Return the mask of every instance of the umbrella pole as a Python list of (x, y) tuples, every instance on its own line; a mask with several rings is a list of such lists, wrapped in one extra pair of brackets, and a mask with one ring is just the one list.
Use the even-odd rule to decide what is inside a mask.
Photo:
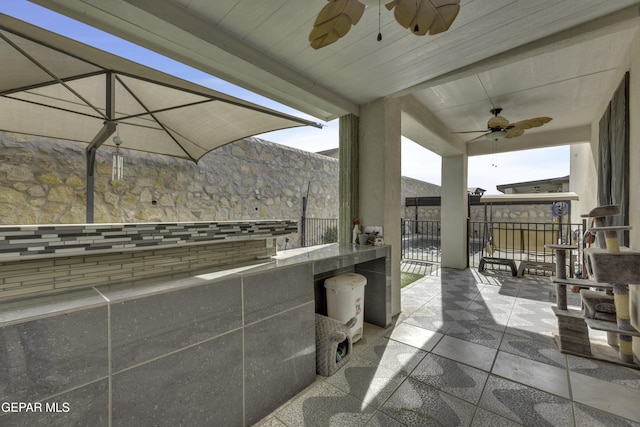
[(115, 131), (117, 124), (113, 121), (106, 121), (101, 129), (86, 149), (87, 165), (86, 188), (86, 223), (94, 223), (94, 184), (95, 162), (97, 150)]
[(94, 147), (86, 150), (87, 164), (86, 189), (86, 223), (94, 223), (94, 182), (95, 160), (97, 148)]

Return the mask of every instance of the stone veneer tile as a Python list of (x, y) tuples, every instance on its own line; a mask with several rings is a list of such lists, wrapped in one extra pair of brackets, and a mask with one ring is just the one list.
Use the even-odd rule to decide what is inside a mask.
[(245, 275), (243, 279), (244, 321), (246, 325), (308, 302), (313, 302), (314, 294), (312, 275), (310, 262), (296, 266), (263, 272), (256, 275)]
[[(240, 277), (235, 277), (203, 285), (188, 287), (161, 294), (111, 303), (112, 366), (115, 372), (131, 366), (216, 336), (242, 326), (242, 307)], [(111, 293), (105, 290), (105, 295), (108, 299)]]
[(113, 392), (112, 401), (114, 426), (151, 426), (155, 425), (176, 426), (241, 426), (243, 417), (242, 384), (242, 331), (235, 331), (217, 338), (122, 372), (113, 376), (112, 385)]
[[(69, 252), (88, 253), (124, 247), (131, 248), (153, 245), (159, 246), (174, 245), (178, 242), (187, 244), (199, 242), (242, 238), (248, 235), (258, 238), (268, 238), (297, 232), (297, 222), (288, 220), (272, 220), (274, 221), (161, 223), (143, 224), (111, 224), (72, 226), (66, 225), (21, 227), (18, 232), (15, 227), (0, 227), (0, 237), (3, 241), (3, 247), (0, 251), (0, 255), (7, 257), (15, 254), (32, 255)], [(144, 237), (151, 234), (161, 237), (152, 241), (145, 241)], [(62, 243), (64, 248), (54, 249)]]
[(245, 386), (246, 424), (250, 425), (260, 420), (282, 403), (293, 397), (307, 386), (313, 382), (316, 376), (315, 341), (315, 325), (314, 302), (308, 304), (245, 327)]
[(0, 328), (0, 396), (9, 401), (37, 401), (52, 395), (96, 380), (108, 375), (107, 332), (107, 307), (95, 308), (62, 314)]

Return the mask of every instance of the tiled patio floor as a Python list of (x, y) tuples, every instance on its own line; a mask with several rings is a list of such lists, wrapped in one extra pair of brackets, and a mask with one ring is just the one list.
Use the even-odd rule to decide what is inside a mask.
[(464, 270), (442, 269), (402, 289), (402, 311), (393, 327), (385, 329), (366, 324), (364, 338), (356, 344), (351, 361), (332, 377), (318, 377), (313, 384), (258, 424), (271, 427), (326, 426), (534, 426), (640, 426), (640, 371), (613, 364), (559, 353), (552, 337), (557, 331), (557, 321), (551, 309), (556, 300), (548, 277), (527, 276), (518, 279), (502, 272), (482, 274), (473, 269)]

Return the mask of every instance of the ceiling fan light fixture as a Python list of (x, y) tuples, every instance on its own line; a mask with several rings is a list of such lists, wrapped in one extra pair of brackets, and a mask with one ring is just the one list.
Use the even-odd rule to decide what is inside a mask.
[(484, 136), (486, 137), (485, 138), (490, 141), (497, 141), (503, 139), (507, 135), (507, 131), (505, 130), (494, 130)]

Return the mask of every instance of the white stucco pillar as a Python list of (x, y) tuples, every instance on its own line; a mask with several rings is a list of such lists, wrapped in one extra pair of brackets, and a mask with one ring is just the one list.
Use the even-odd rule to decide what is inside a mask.
[(468, 259), (467, 236), (467, 217), (468, 213), (467, 176), (468, 159), (466, 154), (442, 157), (442, 176), (441, 197), (441, 266), (445, 267), (462, 269), (467, 267)]
[(360, 115), (359, 168), (359, 182), (360, 195), (359, 202), (360, 216), (363, 226), (382, 226), (385, 243), (392, 245), (391, 266), (392, 287), (391, 285), (392, 316), (400, 313), (400, 279), (401, 231), (399, 211), (401, 204), (401, 108), (400, 101), (380, 99), (365, 105), (361, 106)]
[(352, 232), (354, 225), (353, 220), (359, 217), (359, 134), (359, 118), (354, 115), (347, 115), (340, 118), (339, 141), (339, 224), (338, 241), (341, 243), (352, 243)]

